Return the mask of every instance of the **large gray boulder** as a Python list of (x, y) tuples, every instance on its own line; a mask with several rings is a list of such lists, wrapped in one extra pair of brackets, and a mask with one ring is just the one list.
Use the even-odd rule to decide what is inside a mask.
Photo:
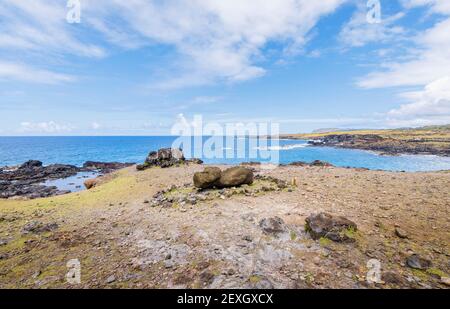
[(218, 182), (218, 186), (223, 188), (240, 186), (246, 184), (253, 184), (254, 175), (252, 170), (248, 168), (237, 166), (238, 167), (233, 167), (223, 171), (221, 176)]
[(206, 167), (203, 172), (199, 172), (194, 174), (194, 179), (193, 177), (195, 187), (202, 189), (213, 188), (211, 187), (217, 186), (216, 185), (218, 181), (221, 177), (222, 172), (221, 172), (220, 168), (214, 167)]
[(145, 161), (144, 164), (137, 165), (137, 170), (144, 170), (148, 168), (158, 166), (162, 168), (166, 168), (185, 162), (185, 158), (182, 151), (180, 149), (164, 148), (157, 151), (150, 152)]

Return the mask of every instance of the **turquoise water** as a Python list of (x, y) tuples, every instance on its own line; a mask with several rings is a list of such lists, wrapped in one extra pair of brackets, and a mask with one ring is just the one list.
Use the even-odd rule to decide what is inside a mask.
[[(149, 151), (165, 147), (170, 147), (176, 138), (168, 136), (166, 137), (0, 137), (0, 166), (19, 164), (31, 159), (40, 160), (45, 164), (58, 163), (81, 165), (87, 160), (96, 161), (143, 162)], [(381, 156), (371, 152), (355, 150), (307, 146), (306, 141), (290, 140), (279, 140), (279, 147), (259, 147), (257, 152), (258, 157), (249, 159), (248, 154), (241, 158), (203, 158), (206, 164), (224, 163), (233, 164), (248, 161), (265, 161), (262, 157), (279, 154), (279, 162), (284, 164), (296, 161), (311, 162), (315, 160), (321, 160), (329, 162), (337, 166), (348, 167), (360, 167), (374, 169), (397, 171), (429, 171), (450, 169), (450, 158), (446, 157), (415, 155), (389, 156)], [(246, 147), (250, 149), (249, 139), (246, 139)], [(226, 152), (230, 145), (226, 145), (222, 151)]]

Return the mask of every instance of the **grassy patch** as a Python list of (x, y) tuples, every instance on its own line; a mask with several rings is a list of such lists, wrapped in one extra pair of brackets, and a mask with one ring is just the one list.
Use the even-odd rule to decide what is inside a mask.
[(322, 236), (319, 240), (319, 244), (322, 246), (327, 247), (325, 246), (330, 246), (332, 242), (330, 239), (323, 237)]
[(294, 241), (297, 239), (297, 235), (294, 231), (290, 231), (290, 238), (293, 242)]
[(446, 277), (446, 273), (445, 273), (442, 271), (436, 268), (431, 268), (426, 271), (429, 275), (435, 276), (440, 278), (445, 277)]
[(249, 282), (253, 284), (255, 284), (261, 281), (262, 279), (257, 275), (253, 275), (249, 277)]

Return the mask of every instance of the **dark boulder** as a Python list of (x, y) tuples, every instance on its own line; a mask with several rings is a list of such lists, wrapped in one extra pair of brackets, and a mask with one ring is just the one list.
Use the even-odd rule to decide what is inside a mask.
[(150, 152), (146, 159), (144, 163), (137, 166), (137, 170), (144, 170), (148, 168), (158, 166), (162, 168), (166, 168), (174, 166), (185, 162), (185, 158), (181, 149), (164, 148), (157, 151)]
[(35, 160), (30, 160), (20, 165), (19, 169), (39, 168), (43, 166), (43, 163), (41, 161)]
[(88, 161), (83, 164), (83, 170), (92, 171), (100, 171), (103, 173), (107, 173), (124, 168), (134, 165), (134, 163), (130, 163), (110, 162), (102, 162)]
[(327, 167), (332, 167), (334, 166), (330, 163), (324, 161), (316, 160), (311, 163), (310, 162), (310, 166)]
[(254, 179), (254, 175), (252, 170), (244, 167), (239, 166), (237, 167), (233, 167), (223, 171), (221, 176), (218, 182), (218, 186), (223, 188), (230, 187), (235, 187), (240, 186), (246, 184), (252, 184)]
[(211, 188), (217, 185), (218, 181), (221, 177), (222, 172), (221, 172), (220, 168), (214, 167), (206, 167), (203, 172), (199, 172), (194, 174), (193, 180), (194, 182), (194, 186), (198, 188), (203, 189)]
[(287, 228), (284, 222), (281, 218), (277, 217), (273, 217), (275, 218), (268, 218), (262, 219), (259, 223), (260, 228), (262, 229), (265, 234), (275, 234), (275, 235), (287, 232)]
[(58, 224), (53, 222), (54, 223), (49, 223), (45, 224), (39, 221), (31, 221), (26, 224), (22, 229), (22, 234), (36, 234), (53, 231), (54, 230), (58, 228)]
[(306, 218), (306, 229), (310, 234), (313, 239), (318, 239), (322, 237), (327, 238), (336, 242), (350, 242), (354, 241), (353, 234), (357, 229), (357, 225), (353, 222), (349, 220), (344, 217), (338, 216), (333, 216), (327, 213), (321, 213), (319, 214), (314, 214)]
[(425, 270), (429, 269), (432, 265), (432, 262), (424, 258), (423, 258), (416, 254), (412, 254), (414, 255), (409, 256), (406, 261), (407, 266), (414, 269)]

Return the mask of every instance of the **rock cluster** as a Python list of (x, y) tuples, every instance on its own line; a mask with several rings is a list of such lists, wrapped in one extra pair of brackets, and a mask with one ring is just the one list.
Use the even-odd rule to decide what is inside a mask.
[(148, 168), (155, 167), (168, 168), (185, 162), (186, 160), (181, 149), (169, 148), (162, 148), (161, 150), (155, 151), (150, 152), (143, 164), (137, 165), (137, 170), (144, 170)]
[(124, 168), (134, 165), (134, 163), (129, 163), (109, 162), (104, 162), (88, 161), (83, 164), (83, 168), (82, 169), (86, 171), (100, 171), (103, 173), (108, 173)]
[(58, 228), (58, 224), (53, 222), (52, 223), (48, 223), (46, 224), (39, 221), (31, 221), (26, 224), (22, 229), (22, 234), (36, 234), (53, 231), (54, 230)]
[[(159, 206), (167, 208), (174, 206), (180, 206), (195, 205), (200, 202), (206, 201), (210, 201), (218, 199), (226, 199), (236, 195), (255, 196), (259, 194), (276, 191), (280, 191), (289, 187), (289, 186), (285, 181), (267, 176), (256, 175), (254, 178), (255, 182), (251, 186), (247, 184), (241, 185), (240, 187), (218, 188), (208, 189), (192, 188), (192, 184), (186, 184), (181, 187), (173, 186), (165, 190), (160, 191), (154, 195), (150, 205), (154, 207)], [(144, 201), (144, 203), (150, 203), (150, 201)]]
[(254, 175), (252, 170), (241, 166), (237, 166), (221, 171), (221, 169), (216, 167), (209, 167), (205, 168), (203, 172), (199, 172), (194, 175), (193, 179), (195, 187), (201, 189), (220, 188), (224, 188), (237, 187), (246, 184), (248, 185), (253, 183)]
[(437, 140), (424, 138), (411, 138), (403, 140), (401, 139), (384, 137), (376, 134), (332, 134), (317, 138), (307, 142), (311, 145), (316, 146), (324, 146), (359, 149), (375, 151), (389, 155), (396, 155), (404, 153), (413, 154), (429, 154), (445, 156), (450, 156), (450, 148), (445, 146), (449, 141), (446, 139)]
[(328, 162), (319, 160), (315, 160), (314, 162), (308, 163), (301, 161), (296, 161), (289, 164), (287, 165), (292, 166), (301, 166), (303, 167), (308, 166), (329, 167), (333, 167), (334, 165)]
[(310, 234), (313, 239), (318, 239), (322, 237), (327, 238), (336, 242), (350, 242), (354, 241), (352, 233), (357, 232), (357, 225), (353, 222), (344, 217), (337, 216), (333, 216), (327, 213), (321, 213), (317, 214), (314, 214), (306, 218), (306, 229)]

